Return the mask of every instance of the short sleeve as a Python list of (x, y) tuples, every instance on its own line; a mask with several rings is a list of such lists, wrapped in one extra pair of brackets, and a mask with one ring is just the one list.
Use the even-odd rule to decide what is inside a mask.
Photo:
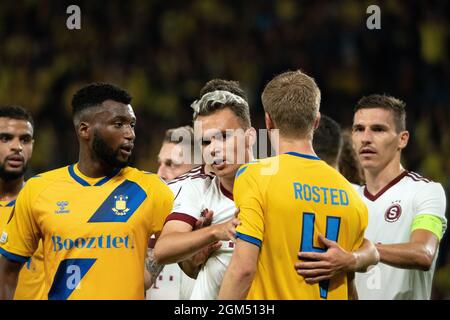
[(18, 196), (10, 218), (3, 231), (2, 232), (0, 244), (0, 253), (10, 260), (18, 262), (26, 262), (33, 254), (36, 250), (39, 244), (40, 234), (32, 208), (33, 197), (32, 186), (29, 181), (19, 194)]
[(442, 234), (444, 233), (447, 227), (447, 220), (445, 216), (446, 206), (446, 197), (445, 192), (441, 184), (432, 182), (427, 184), (417, 192), (413, 200), (413, 204), (414, 216), (423, 215), (432, 215), (436, 216), (440, 218), (442, 222)]
[(166, 221), (177, 220), (186, 222), (194, 228), (196, 222), (201, 216), (203, 209), (203, 203), (202, 201), (203, 195), (193, 180), (189, 179), (173, 184), (169, 184), (174, 196), (174, 200), (172, 212), (167, 218)]
[(262, 193), (260, 189), (262, 185), (256, 181), (259, 177), (255, 175), (260, 170), (248, 170), (249, 166), (253, 167), (255, 165), (248, 165), (240, 168), (236, 177), (233, 193), (236, 207), (240, 209), (238, 217), (241, 223), (237, 228), (237, 232), (236, 237), (240, 239), (254, 244), (260, 247), (262, 244), (264, 232), (264, 217)]

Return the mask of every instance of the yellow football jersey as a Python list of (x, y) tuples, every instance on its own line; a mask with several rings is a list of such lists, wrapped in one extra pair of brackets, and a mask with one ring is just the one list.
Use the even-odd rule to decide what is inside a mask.
[[(14, 297), (15, 300), (38, 300), (45, 299), (44, 290), (44, 274), (43, 257), (42, 244), (39, 243), (38, 249), (22, 268), (22, 269), (19, 275), (17, 286)], [(0, 200), (0, 229), (2, 231), (11, 215), (15, 202), (15, 200), (6, 202)]]
[(1, 238), (0, 252), (8, 259), (25, 262), (35, 251), (41, 238), (43, 243), (45, 276), (45, 291), (49, 299), (144, 299), (144, 262), (149, 236), (161, 231), (165, 218), (171, 211), (173, 203), (173, 194), (158, 176), (127, 167), (116, 171), (111, 176), (95, 179), (84, 176), (75, 165), (47, 172), (30, 179), (18, 196), (12, 218), (6, 226)]
[(348, 299), (347, 275), (343, 275), (328, 281), (313, 285), (307, 284), (302, 276), (298, 275), (294, 268), (294, 263), (298, 261), (297, 253), (301, 251), (312, 252), (324, 252), (317, 242), (317, 234), (321, 233), (329, 239), (336, 241), (343, 248), (351, 251), (360, 247), (368, 220), (367, 208), (349, 182), (339, 173), (317, 157), (291, 152), (242, 166), (237, 173), (233, 192), (236, 205), (240, 209), (239, 218), (242, 224), (237, 227), (237, 238), (255, 244), (261, 248), (257, 263), (257, 270), (247, 299)]

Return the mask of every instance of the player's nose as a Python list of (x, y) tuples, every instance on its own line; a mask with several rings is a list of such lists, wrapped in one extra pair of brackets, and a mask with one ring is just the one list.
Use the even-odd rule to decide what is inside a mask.
[(16, 152), (22, 152), (23, 148), (23, 146), (20, 139), (16, 138), (18, 139), (12, 139), (11, 142), (10, 146), (11, 150), (15, 151)]
[(135, 137), (135, 132), (133, 127), (131, 126), (127, 126), (126, 130), (124, 130), (124, 135), (125, 139), (129, 140), (134, 141), (136, 136)]
[(372, 133), (369, 129), (365, 129), (363, 133), (362, 132), (362, 136), (361, 138), (362, 142), (366, 144), (371, 142), (373, 137), (372, 138)]
[(164, 165), (162, 164), (158, 167), (157, 174), (157, 175), (163, 179), (163, 180), (167, 181), (167, 171)]

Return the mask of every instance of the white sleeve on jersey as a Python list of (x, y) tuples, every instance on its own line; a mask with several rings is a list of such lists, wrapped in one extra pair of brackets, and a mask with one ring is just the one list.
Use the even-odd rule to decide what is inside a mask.
[(446, 197), (445, 192), (441, 184), (433, 182), (429, 183), (426, 183), (424, 187), (419, 189), (416, 194), (413, 201), (413, 205), (415, 216), (425, 214), (433, 215), (437, 216), (442, 220), (443, 228), (443, 233), (445, 232), (447, 225), (447, 220), (445, 216), (446, 206)]
[(173, 184), (168, 184), (174, 194), (174, 203), (172, 213), (182, 214), (189, 215), (197, 220), (201, 217), (202, 209), (203, 211), (202, 193), (199, 189), (195, 182), (190, 179), (189, 179)]

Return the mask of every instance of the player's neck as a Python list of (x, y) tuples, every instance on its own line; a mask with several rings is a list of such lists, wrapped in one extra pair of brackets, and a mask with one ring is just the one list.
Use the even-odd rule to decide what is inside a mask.
[(220, 183), (223, 188), (232, 194), (233, 193), (234, 181), (234, 176), (229, 178), (227, 177), (223, 177), (219, 178)]
[(77, 166), (78, 170), (84, 175), (91, 178), (97, 178), (101, 177), (108, 176), (113, 172), (115, 168), (100, 161), (94, 159), (90, 156), (88, 156), (84, 153), (80, 152), (79, 159)]
[(295, 152), (308, 155), (312, 155), (316, 156), (312, 146), (312, 141), (308, 139), (293, 139), (282, 137), (280, 136), (278, 144), (278, 150), (276, 150), (276, 145), (275, 148), (277, 154), (283, 154), (289, 152)]
[(372, 194), (376, 194), (385, 187), (402, 173), (405, 169), (401, 165), (400, 161), (393, 161), (381, 170), (364, 170), (364, 173), (366, 181), (366, 187), (368, 191)]
[(6, 180), (0, 179), (0, 201), (10, 201), (15, 199), (22, 188), (24, 183), (24, 179), (23, 176), (13, 180)]

